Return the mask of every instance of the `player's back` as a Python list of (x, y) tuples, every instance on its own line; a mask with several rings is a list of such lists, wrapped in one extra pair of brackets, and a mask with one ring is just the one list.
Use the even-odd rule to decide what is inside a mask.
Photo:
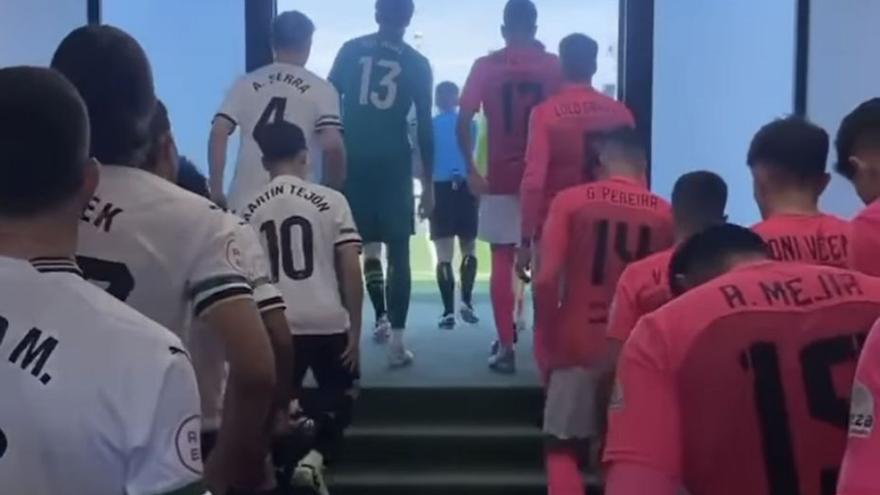
[[(0, 369), (0, 389), (4, 395), (0, 407), (0, 485), (3, 493), (35, 495), (73, 494), (116, 495), (123, 493), (158, 493), (198, 481), (201, 468), (197, 436), (194, 442), (187, 436), (198, 432), (198, 407), (192, 371), (177, 337), (82, 279), (71, 259), (34, 259), (33, 266), (25, 261), (0, 257), (0, 352), (4, 362)], [(189, 377), (191, 397), (172, 397), (161, 394), (165, 385)], [(159, 403), (164, 400), (178, 403), (169, 407), (188, 411), (182, 416), (168, 416)], [(162, 434), (169, 435), (158, 439), (164, 451), (153, 450), (152, 443)], [(174, 431), (154, 429), (158, 424)]]
[(869, 205), (852, 220), (852, 254), (851, 267), (864, 273), (875, 276), (880, 276), (880, 258), (876, 254), (880, 247), (880, 201), (875, 201)]
[(626, 267), (619, 278), (609, 319), (608, 336), (621, 342), (625, 342), (634, 328), (639, 318), (658, 309), (673, 298), (670, 287), (669, 272), (669, 267), (674, 251), (670, 248), (651, 255)]
[[(851, 271), (829, 267), (768, 261), (743, 266), (685, 295), (644, 319), (629, 341), (625, 353), (651, 368), (658, 368), (668, 375), (677, 402), (679, 434), (678, 445), (662, 445), (673, 471), (676, 458), (686, 488), (693, 494), (787, 494), (816, 495), (833, 494), (838, 470), (845, 447), (849, 396), (858, 355), (867, 333), (880, 314), (880, 281)], [(666, 410), (651, 412), (666, 420)], [(611, 447), (619, 456), (621, 444)], [(631, 441), (639, 442), (635, 431)]]
[(263, 235), (262, 242), (270, 260), (272, 276), (285, 299), (291, 303), (286, 312), (293, 331), (298, 334), (321, 334), (345, 331), (349, 323), (348, 313), (342, 303), (336, 269), (336, 247), (351, 242), (361, 243), (345, 198), (338, 192), (291, 175), (275, 177), (264, 192), (252, 200), (242, 216)]
[[(341, 48), (329, 77), (341, 95), (347, 152), (356, 157), (376, 158), (408, 156), (410, 149), (408, 134), (408, 113), (421, 92), (426, 91), (429, 100), (431, 88), (431, 70), (427, 59), (405, 42), (395, 42), (382, 39), (376, 33), (351, 40)], [(350, 172), (358, 173), (356, 168)]]
[(462, 94), (461, 107), (476, 110), (482, 105), (487, 120), (488, 152), (488, 179), (490, 192), (494, 194), (517, 194), (524, 171), (529, 119), (532, 109), (557, 91), (561, 82), (561, 71), (558, 58), (536, 44), (525, 47), (509, 47), (492, 53), (477, 60)]
[(595, 148), (596, 141), (605, 132), (622, 127), (631, 127), (636, 124), (630, 112), (623, 104), (588, 87), (581, 85), (564, 86), (561, 91), (540, 105), (535, 111), (546, 124), (547, 130), (549, 158), (545, 191), (547, 204), (561, 190), (580, 183), (595, 180), (590, 173), (598, 164), (598, 154)]
[(753, 230), (763, 238), (769, 247), (773, 258), (780, 261), (801, 262), (840, 267), (848, 267), (850, 263), (850, 237), (851, 227), (849, 223), (835, 216), (823, 214), (807, 215), (793, 215), (776, 215), (754, 226)]
[(129, 167), (104, 166), (95, 195), (83, 213), (78, 245), (78, 260), (87, 278), (150, 318), (182, 337), (192, 312), (199, 315), (226, 298), (251, 296), (252, 291), (245, 277), (235, 236), (234, 223), (208, 201), (146, 171)]
[(619, 277), (628, 264), (671, 246), (674, 241), (670, 207), (667, 202), (635, 181), (617, 176), (610, 179), (570, 188), (560, 193), (555, 200), (568, 212), (568, 246), (565, 253), (575, 253), (567, 257), (564, 269), (564, 292), (562, 296), (561, 328), (571, 329), (564, 338), (554, 345), (556, 354), (577, 353), (576, 363), (588, 362), (602, 354), (604, 347), (610, 306)]

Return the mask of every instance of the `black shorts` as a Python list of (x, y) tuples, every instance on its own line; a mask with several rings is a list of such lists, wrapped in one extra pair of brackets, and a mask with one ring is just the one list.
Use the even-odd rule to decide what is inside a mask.
[(461, 181), (453, 182), (434, 182), (435, 200), (433, 213), (430, 224), (431, 236), (432, 240), (453, 237), (459, 237), (463, 239), (475, 239), (477, 235), (478, 219), (478, 201), (469, 191), (466, 182)]
[(329, 335), (293, 335), (294, 353), (294, 380), (293, 385), (296, 390), (301, 389), (304, 377), (308, 370), (311, 369), (319, 388), (323, 390), (338, 393), (346, 393), (355, 387), (359, 378), (359, 373), (352, 372), (343, 365), (342, 355), (346, 348), (348, 341), (348, 333), (341, 333)]

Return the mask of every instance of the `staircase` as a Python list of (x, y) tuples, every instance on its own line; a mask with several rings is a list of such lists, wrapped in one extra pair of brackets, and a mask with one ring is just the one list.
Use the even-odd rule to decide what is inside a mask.
[(333, 495), (542, 495), (547, 491), (543, 470), (542, 437), (539, 427), (542, 398), (539, 388), (377, 388), (364, 390), (357, 404), (355, 424), (348, 432), (343, 458), (332, 468), (329, 483)]

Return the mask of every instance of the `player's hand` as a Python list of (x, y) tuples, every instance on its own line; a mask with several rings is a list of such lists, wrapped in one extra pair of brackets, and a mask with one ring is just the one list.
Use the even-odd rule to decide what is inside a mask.
[(353, 373), (357, 373), (359, 369), (360, 355), (359, 342), (355, 339), (349, 339), (348, 343), (341, 357), (342, 362), (346, 369)]
[(425, 220), (430, 219), (433, 212), (434, 207), (433, 184), (429, 184), (425, 187), (423, 187), (422, 193), (420, 198), (419, 209), (418, 213), (421, 220)]
[(515, 267), (517, 276), (525, 283), (529, 283), (531, 279), (529, 272), (531, 270), (532, 256), (532, 247), (528, 245), (523, 245), (518, 248), (516, 256)]
[(469, 190), (473, 196), (480, 196), (484, 195), (488, 193), (488, 181), (481, 175), (475, 171), (472, 171), (468, 176), (467, 181)]

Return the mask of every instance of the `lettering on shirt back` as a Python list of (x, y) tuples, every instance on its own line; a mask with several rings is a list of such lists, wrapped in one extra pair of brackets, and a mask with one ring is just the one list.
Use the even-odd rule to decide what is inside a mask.
[(89, 224), (105, 232), (110, 232), (117, 216), (124, 212), (123, 209), (108, 201), (103, 201), (99, 196), (93, 196), (84, 209), (81, 216), (81, 221)]
[[(9, 327), (9, 320), (0, 315), (0, 355), (6, 355), (8, 362), (23, 371), (28, 372), (43, 385), (48, 385), (53, 377), (47, 372), (43, 371), (60, 342), (52, 336), (44, 335), (43, 330), (33, 327), (19, 340), (5, 347), (3, 346)], [(11, 349), (7, 355), (6, 349)]]
[(323, 213), (331, 209), (329, 202), (325, 196), (317, 192), (296, 184), (290, 184), (288, 185), (277, 185), (273, 186), (248, 204), (246, 210), (242, 215), (246, 221), (250, 220), (256, 210), (274, 198), (285, 195), (293, 195), (303, 199)]
[(830, 236), (814, 235), (798, 236), (794, 235), (774, 237), (766, 239), (773, 258), (780, 261), (814, 261), (825, 264), (831, 263), (840, 264), (845, 264), (849, 256), (849, 241), (846, 235), (839, 234)]
[(732, 310), (751, 307), (790, 307), (795, 308), (811, 306), (829, 301), (863, 296), (864, 292), (858, 280), (852, 273), (822, 273), (815, 276), (817, 284), (806, 284), (803, 277), (763, 279), (735, 284), (722, 285), (718, 289), (727, 306)]
[(648, 191), (630, 191), (612, 187), (604, 186), (588, 187), (586, 191), (588, 200), (599, 200), (614, 205), (641, 208), (657, 209), (659, 206), (659, 197)]
[(574, 117), (580, 117), (584, 115), (592, 115), (600, 113), (611, 113), (611, 111), (600, 102), (593, 101), (569, 102), (560, 103), (554, 106), (554, 113), (557, 118)]
[(271, 86), (275, 84), (285, 84), (297, 90), (302, 94), (306, 94), (311, 89), (311, 85), (302, 78), (289, 73), (277, 72), (279, 73), (269, 74), (268, 79), (268, 83), (262, 83), (255, 81), (252, 82), (252, 88), (255, 92), (259, 92), (265, 86)]

